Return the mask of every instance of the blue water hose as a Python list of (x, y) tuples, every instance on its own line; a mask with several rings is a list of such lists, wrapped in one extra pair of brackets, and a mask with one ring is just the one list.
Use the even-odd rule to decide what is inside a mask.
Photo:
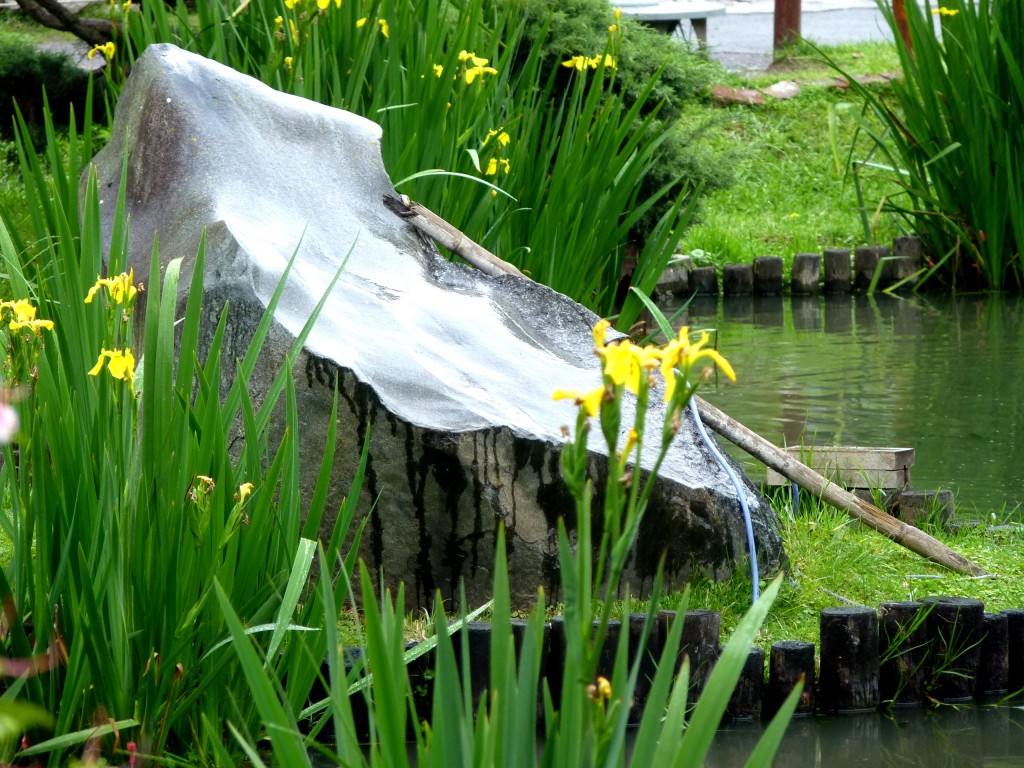
[(708, 436), (698, 412), (694, 398), (690, 397), (689, 407), (699, 434), (715, 458), (728, 475), (736, 491), (744, 517), (751, 563), (752, 593), (752, 602), (756, 602), (760, 596), (758, 562), (751, 518), (744, 490), (738, 478), (717, 447)]

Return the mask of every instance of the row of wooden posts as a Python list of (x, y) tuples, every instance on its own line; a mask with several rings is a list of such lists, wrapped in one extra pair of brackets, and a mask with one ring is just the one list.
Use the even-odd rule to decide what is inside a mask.
[[(792, 261), (790, 292), (794, 295), (841, 294), (868, 290), (876, 279), (875, 287), (880, 290), (899, 286), (908, 290), (914, 287), (912, 277), (919, 270), (922, 262), (922, 243), (918, 237), (895, 237), (892, 246), (864, 246), (853, 250), (838, 248), (825, 249), (823, 253), (797, 253)], [(685, 257), (664, 273), (655, 292), (659, 296), (723, 295), (734, 296), (780, 295), (784, 292), (783, 261), (781, 257), (758, 257), (750, 264), (728, 264), (723, 267), (720, 280), (716, 266), (694, 267), (689, 257)]]
[[(1024, 690), (1024, 608), (987, 614), (980, 600), (954, 597), (932, 597), (919, 601), (882, 603), (877, 609), (865, 606), (830, 607), (820, 611), (820, 645), (802, 641), (775, 641), (767, 655), (762, 648), (752, 647), (726, 713), (733, 720), (754, 720), (772, 717), (799, 681), (805, 682), (796, 715), (865, 713), (887, 706), (901, 707), (988, 700)], [(697, 701), (720, 654), (720, 615), (707, 609), (686, 612), (677, 665), (690, 658), (689, 701)], [(662, 610), (644, 648), (633, 704), (633, 718), (639, 722), (665, 634), (676, 613)], [(490, 623), (472, 623), (467, 626), (471, 687), (477, 700), (488, 687)], [(564, 624), (559, 616), (546, 625), (543, 670), (555, 702), (560, 698), (566, 646)], [(617, 645), (625, 633), (634, 659), (646, 616), (637, 613), (625, 623), (611, 623), (597, 673), (611, 679)], [(432, 661), (429, 653), (410, 665), (418, 701), (429, 710)], [(513, 631), (519, 641), (526, 622), (513, 619)], [(453, 644), (459, 654), (461, 642)]]

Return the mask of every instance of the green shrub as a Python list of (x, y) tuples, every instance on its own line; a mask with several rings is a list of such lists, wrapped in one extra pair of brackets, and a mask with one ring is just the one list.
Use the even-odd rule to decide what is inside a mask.
[(41, 139), (44, 109), (43, 93), (47, 93), (52, 117), (57, 125), (66, 126), (70, 107), (73, 103), (80, 114), (84, 104), (88, 75), (76, 66), (67, 54), (39, 49), (29, 38), (13, 33), (0, 35), (0, 136), (11, 136), (15, 101), (33, 130), (36, 140)]
[(608, 0), (501, 0), (500, 5), (516, 8), (526, 20), (525, 39), (540, 47), (541, 59), (546, 67), (553, 67), (575, 54), (591, 55), (604, 50), (608, 43), (608, 27), (614, 24), (621, 29), (616, 87), (630, 103), (643, 96), (651, 81), (655, 81), (651, 93), (643, 98), (648, 109), (660, 104), (660, 117), (668, 122), (679, 115), (687, 103), (702, 93), (721, 70), (719, 65), (710, 61), (704, 53), (696, 51), (691, 45), (623, 16), (616, 19)]

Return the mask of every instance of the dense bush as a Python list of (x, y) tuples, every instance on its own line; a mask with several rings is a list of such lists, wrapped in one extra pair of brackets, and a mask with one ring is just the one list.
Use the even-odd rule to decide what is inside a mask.
[[(81, 115), (88, 76), (64, 53), (40, 49), (25, 37), (5, 30), (0, 36), (0, 136), (11, 136), (12, 121), (15, 101), (31, 126), (41, 126), (43, 121), (43, 94), (45, 89), (51, 108), (51, 115), (58, 125), (66, 125), (71, 105), (75, 105)], [(41, 136), (41, 127), (37, 137)]]
[(649, 95), (644, 98), (648, 109), (660, 104), (660, 118), (668, 120), (679, 115), (687, 102), (701, 93), (721, 68), (690, 45), (623, 16), (616, 19), (607, 0), (501, 0), (501, 5), (517, 7), (526, 20), (525, 38), (540, 46), (542, 60), (549, 66), (560, 64), (569, 54), (602, 50), (608, 44), (608, 27), (613, 24), (623, 30), (618, 55), (617, 89), (631, 102), (641, 97), (651, 82), (655, 81)]
[[(641, 198), (648, 199), (668, 183), (675, 193), (685, 187), (707, 191), (726, 185), (730, 179), (725, 167), (694, 141), (691, 133), (675, 127), (675, 121), (691, 102), (701, 97), (715, 77), (722, 74), (722, 67), (686, 41), (670, 36), (623, 16), (616, 18), (607, 0), (501, 0), (501, 4), (516, 7), (526, 20), (525, 39), (539, 47), (545, 67), (556, 67), (569, 57), (582, 52), (599, 51), (608, 44), (608, 27), (613, 24), (620, 30), (615, 87), (629, 105), (641, 98), (644, 112), (657, 109), (657, 118), (669, 133), (657, 151), (658, 162), (641, 183)], [(640, 219), (632, 234), (640, 242), (652, 231), (668, 204), (664, 202)]]

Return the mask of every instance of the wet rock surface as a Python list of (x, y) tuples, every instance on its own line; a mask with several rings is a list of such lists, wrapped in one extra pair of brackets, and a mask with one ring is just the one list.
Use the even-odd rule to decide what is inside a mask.
[[(165, 44), (142, 55), (120, 99), (111, 142), (95, 159), (108, 235), (127, 146), (127, 211), (131, 218), (130, 260), (139, 279), (146, 280), (154, 234), (159, 235), (161, 264), (182, 256), (185, 291), (203, 228), (208, 232), (204, 303), (205, 333), (212, 334), (225, 302), (230, 302), (224, 360), (241, 357), (293, 253), (295, 260), (250, 389), (257, 400), (267, 391), (291, 346), (334, 276), (342, 271), (294, 366), (306, 487), (311, 495), (323, 450), (334, 390), (339, 392), (337, 457), (328, 508), (336, 509), (353, 476), (363, 439), (369, 429), (370, 457), (359, 507), (368, 517), (362, 553), (372, 571), (382, 567), (389, 585), (404, 579), (408, 602), (427, 606), (438, 589), (446, 600), (457, 600), (460, 579), (471, 603), (485, 599), (491, 587), (494, 538), (498, 525), (506, 525), (514, 603), (529, 604), (543, 584), (551, 600), (558, 579), (554, 530), (559, 515), (574, 527), (574, 506), (558, 474), (562, 426), (576, 419), (573, 406), (550, 398), (556, 387), (593, 388), (601, 379), (592, 348), (593, 314), (561, 294), (517, 276), (490, 277), (442, 258), (415, 230), (383, 207), (382, 196), (395, 193), (381, 161), (379, 127), (368, 120), (273, 90), (220, 65)], [(665, 463), (628, 575), (634, 592), (649, 585), (663, 553), (668, 580), (680, 585), (695, 569), (724, 578), (746, 557), (746, 535), (735, 491), (687, 421)], [(783, 556), (774, 512), (750, 483), (745, 484), (763, 569), (771, 570)], [(591, 466), (599, 489), (606, 461), (596, 437), (591, 440)]]

